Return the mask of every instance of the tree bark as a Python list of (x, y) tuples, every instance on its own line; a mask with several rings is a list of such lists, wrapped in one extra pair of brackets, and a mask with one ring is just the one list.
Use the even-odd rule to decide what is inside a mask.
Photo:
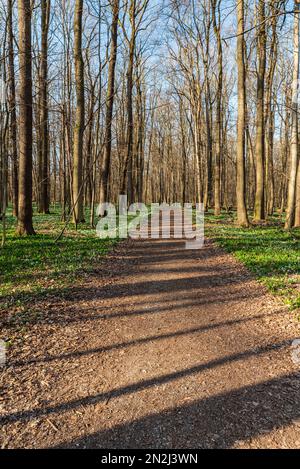
[(248, 228), (249, 224), (246, 206), (245, 187), (245, 116), (246, 102), (245, 83), (246, 79), (245, 66), (245, 48), (243, 32), (244, 34), (244, 0), (237, 0), (237, 16), (238, 26), (237, 49), (238, 81), (238, 109), (237, 132), (237, 175), (236, 186), (237, 208), (237, 224)]
[(134, 59), (134, 55), (136, 39), (136, 28), (135, 24), (136, 10), (136, 0), (132, 0), (130, 7), (130, 19), (132, 31), (131, 32), (131, 36), (129, 44), (129, 54), (127, 72), (127, 88), (126, 92), (127, 118), (127, 139), (126, 146), (127, 144), (125, 162), (123, 176), (122, 193), (126, 194), (126, 185), (128, 192), (128, 201), (130, 205), (133, 201), (134, 197), (134, 193), (132, 177), (133, 161), (133, 102), (132, 98), (133, 90), (133, 81)]
[(74, 48), (75, 70), (76, 102), (76, 110), (74, 131), (73, 154), (73, 218), (76, 225), (84, 220), (83, 197), (83, 179), (82, 175), (83, 167), (83, 143), (84, 129), (85, 111), (84, 82), (84, 66), (82, 52), (82, 27), (83, 5), (83, 0), (76, 0), (75, 5), (74, 30)]
[[(118, 24), (119, 12), (119, 0), (113, 0), (113, 15), (111, 27), (111, 42), (107, 88), (106, 107), (105, 136), (105, 143), (104, 154), (101, 162), (100, 171), (100, 204), (106, 202), (107, 202), (110, 167), (112, 139), (112, 124), (114, 100), (115, 88), (115, 69), (117, 57)], [(99, 214), (103, 216), (103, 212)]]
[[(222, 43), (220, 31), (220, 21), (217, 22), (216, 14), (217, 4), (217, 0), (212, 0), (212, 6), (213, 24), (215, 35), (217, 40), (218, 54), (218, 80), (217, 91), (216, 130), (216, 141), (215, 164), (214, 194), (214, 212), (215, 216), (219, 216), (221, 212), (221, 159), (222, 137), (222, 101), (223, 79), (223, 60)], [(218, 8), (220, 4), (218, 1)]]
[(45, 0), (41, 2), (41, 46), (40, 69), (39, 91), (40, 95), (39, 102), (40, 107), (39, 120), (40, 130), (39, 135), (40, 139), (39, 146), (39, 155), (38, 182), (39, 186), (38, 190), (39, 194), (38, 201), (38, 211), (45, 214), (49, 213), (49, 176), (48, 172), (49, 156), (48, 157), (49, 149), (48, 122), (48, 41), (49, 21), (51, 0)]
[(10, 118), (10, 135), (12, 154), (12, 187), (13, 215), (18, 217), (18, 161), (17, 138), (17, 130), (16, 107), (16, 94), (15, 77), (14, 54), (14, 37), (12, 19), (12, 0), (8, 0), (7, 8), (8, 22), (8, 34), (9, 60), (8, 64), (9, 86), (9, 98), (8, 102)]
[(18, 21), (19, 29), (19, 57), (20, 73), (19, 96), (20, 105), (19, 110), (19, 131), (20, 151), (19, 174), (19, 189), (18, 220), (17, 233), (20, 235), (31, 235), (35, 234), (32, 222), (32, 74), (31, 29), (31, 4), (30, 0), (18, 0), (18, 11), (19, 17)]
[(259, 0), (258, 5), (258, 19), (259, 25), (257, 51), (258, 61), (257, 84), (257, 104), (256, 127), (256, 190), (254, 214), (254, 220), (258, 222), (265, 219), (265, 122), (264, 109), (266, 60), (266, 37), (265, 14), (265, 0)]
[(298, 108), (299, 86), (299, 34), (300, 30), (299, 25), (299, 13), (295, 13), (299, 8), (299, 1), (295, 0), (294, 39), (294, 58), (293, 79), (292, 102), (292, 125), (290, 149), (290, 173), (288, 189), (288, 196), (286, 216), (285, 229), (289, 230), (293, 227), (295, 220), (295, 209), (296, 189), (298, 162)]

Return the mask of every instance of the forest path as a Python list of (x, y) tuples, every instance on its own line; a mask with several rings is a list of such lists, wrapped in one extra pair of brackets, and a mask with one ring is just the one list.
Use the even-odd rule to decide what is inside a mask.
[[(186, 250), (183, 242), (171, 240), (147, 241), (121, 243), (102, 266), (103, 272), (88, 277), (84, 285), (69, 290), (67, 299), (56, 298), (41, 305), (43, 316), (26, 334), (22, 345), (13, 348), (6, 368), (1, 373), (2, 396), (0, 401), (2, 447), (153, 448), (300, 447), (300, 365), (294, 364), (291, 358), (291, 345), (297, 330), (290, 313), (265, 291), (237, 261), (209, 242), (199, 251)], [(112, 276), (107, 280), (108, 271)]]

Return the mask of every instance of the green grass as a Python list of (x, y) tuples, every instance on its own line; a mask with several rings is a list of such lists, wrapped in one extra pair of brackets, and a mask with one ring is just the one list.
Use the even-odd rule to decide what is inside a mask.
[[(65, 225), (61, 220), (61, 212), (59, 208), (51, 207), (51, 215), (34, 215), (34, 226), (37, 232), (36, 236), (18, 238), (15, 234), (15, 220), (10, 211), (8, 211), (7, 224), (7, 238), (4, 248), (0, 249), (0, 311), (5, 312), (16, 307), (22, 310), (30, 309), (34, 303), (34, 298), (51, 294), (63, 294), (64, 290), (78, 280), (88, 272), (95, 270), (99, 265), (100, 260), (116, 242), (116, 240), (101, 240), (96, 237), (95, 230), (90, 228), (89, 224), (81, 224), (76, 232), (72, 222), (68, 227), (63, 237), (56, 243), (55, 239)], [(88, 212), (85, 220), (89, 220)]]
[(253, 226), (248, 229), (237, 228), (234, 224), (233, 216), (224, 213), (219, 217), (215, 217), (211, 214), (206, 215), (206, 234), (212, 238), (227, 251), (231, 253), (249, 269), (273, 294), (280, 295), (284, 301), (293, 309), (300, 308), (300, 230), (298, 229), (290, 233), (283, 230), (281, 221), (277, 216), (273, 217), (269, 224), (262, 226)]

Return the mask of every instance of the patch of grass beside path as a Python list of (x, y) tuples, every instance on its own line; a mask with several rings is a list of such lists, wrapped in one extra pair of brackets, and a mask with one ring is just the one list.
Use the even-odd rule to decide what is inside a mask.
[(300, 229), (295, 230), (291, 233), (284, 231), (282, 225), (281, 220), (277, 217), (273, 217), (269, 224), (262, 226), (252, 226), (248, 229), (239, 228), (234, 225), (234, 219), (233, 215), (224, 213), (219, 217), (215, 217), (211, 214), (206, 215), (205, 219), (206, 227), (206, 235), (215, 241), (228, 252), (231, 253), (249, 269), (257, 278), (261, 282), (274, 294), (281, 296), (284, 302), (288, 304), (292, 309), (300, 308)]
[[(34, 215), (34, 226), (38, 234), (36, 236), (19, 238), (15, 234), (15, 220), (9, 210), (7, 220), (7, 239), (4, 248), (0, 250), (0, 310), (2, 314), (14, 308), (18, 308), (21, 313), (33, 307), (35, 298), (50, 294), (54, 295), (56, 291), (62, 292), (82, 276), (98, 267), (100, 259), (105, 255), (116, 242), (116, 240), (101, 240), (96, 237), (96, 232), (87, 223), (79, 225), (77, 232), (72, 224), (70, 224), (61, 239), (55, 244), (55, 239), (65, 225), (61, 220), (61, 210), (51, 206), (51, 215)], [(88, 212), (85, 220), (89, 220)]]

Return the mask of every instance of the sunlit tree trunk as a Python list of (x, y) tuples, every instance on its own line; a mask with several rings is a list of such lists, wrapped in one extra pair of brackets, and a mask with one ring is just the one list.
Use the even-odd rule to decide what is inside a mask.
[(133, 122), (133, 101), (132, 97), (133, 89), (134, 55), (136, 40), (136, 28), (135, 24), (136, 14), (136, 1), (132, 0), (130, 8), (131, 11), (130, 16), (131, 26), (132, 30), (129, 45), (129, 52), (127, 74), (127, 88), (126, 92), (127, 94), (126, 98), (127, 112), (127, 139), (126, 146), (127, 144), (126, 154), (123, 177), (122, 193), (126, 193), (126, 182), (127, 186), (129, 204), (133, 202), (134, 195), (134, 191), (132, 178), (133, 160), (133, 129), (134, 131)]
[(19, 16), (18, 20), (19, 28), (19, 65), (20, 69), (19, 90), (19, 145), (20, 150), (19, 173), (19, 189), (18, 220), (17, 233), (20, 235), (31, 235), (35, 234), (32, 222), (32, 74), (31, 41), (31, 4), (30, 0), (18, 0), (18, 12)]
[(247, 227), (249, 225), (246, 207), (245, 194), (245, 111), (246, 105), (245, 83), (246, 79), (245, 66), (245, 60), (244, 29), (244, 0), (237, 0), (237, 19), (238, 23), (237, 52), (238, 78), (238, 110), (237, 133), (237, 175), (236, 186), (237, 208), (237, 221), (238, 225)]
[(8, 101), (10, 120), (10, 136), (12, 156), (12, 189), (13, 209), (13, 213), (16, 217), (18, 214), (18, 162), (17, 139), (17, 130), (16, 107), (16, 95), (15, 76), (14, 53), (14, 38), (12, 18), (12, 0), (8, 0), (7, 6), (8, 36), (9, 59), (8, 64), (9, 88), (9, 97)]
[(275, 122), (275, 115), (273, 97), (274, 83), (274, 79), (278, 55), (277, 19), (276, 12), (276, 3), (271, 5), (270, 12), (273, 17), (271, 21), (272, 28), (272, 32), (270, 48), (268, 61), (269, 63), (268, 71), (266, 81), (266, 101), (265, 112), (266, 134), (266, 187), (267, 191), (266, 196), (266, 207), (268, 216), (273, 214), (275, 202), (274, 175), (274, 144)]
[(217, 39), (218, 55), (218, 72), (217, 99), (216, 122), (216, 140), (215, 163), (214, 197), (214, 212), (215, 216), (219, 216), (221, 212), (221, 159), (222, 137), (222, 102), (223, 80), (223, 60), (222, 43), (220, 29), (220, 16), (217, 22), (217, 17), (216, 10), (220, 8), (220, 1), (212, 0), (212, 4), (213, 24), (215, 34)]
[(73, 216), (75, 224), (77, 224), (84, 221), (83, 198), (83, 179), (82, 175), (83, 167), (83, 141), (84, 129), (85, 109), (84, 86), (84, 66), (82, 52), (82, 27), (83, 5), (83, 0), (76, 0), (75, 6), (74, 29), (74, 49), (75, 71), (76, 101), (76, 111), (74, 129), (73, 156), (73, 199), (74, 209)]
[(112, 126), (113, 112), (115, 88), (115, 69), (117, 57), (118, 26), (119, 10), (119, 0), (113, 0), (112, 5), (113, 11), (113, 15), (111, 27), (111, 42), (107, 88), (106, 107), (105, 137), (105, 147), (100, 169), (100, 203), (107, 202), (108, 190), (108, 185), (110, 168), (112, 137)]
[(294, 58), (292, 102), (292, 129), (290, 147), (290, 170), (288, 190), (288, 196), (286, 216), (285, 228), (290, 230), (293, 226), (295, 221), (295, 210), (296, 188), (298, 161), (298, 107), (299, 85), (299, 13), (297, 12), (299, 8), (299, 1), (295, 0), (294, 38)]
[(39, 145), (39, 156), (38, 181), (39, 185), (38, 190), (39, 194), (38, 201), (38, 211), (41, 213), (49, 213), (49, 176), (48, 172), (49, 158), (48, 154), (49, 150), (48, 121), (48, 35), (49, 27), (50, 5), (50, 0), (45, 0), (41, 2), (41, 47), (40, 68), (39, 91), (40, 96), (39, 101), (40, 108), (39, 113), (39, 123), (40, 129), (39, 136), (40, 140)]
[(266, 36), (265, 13), (265, 0), (258, 0), (258, 19), (259, 25), (258, 29), (257, 54), (258, 62), (257, 79), (257, 83), (256, 134), (256, 189), (254, 213), (254, 220), (258, 222), (265, 219), (265, 121), (264, 111), (265, 95), (265, 82), (266, 60)]

